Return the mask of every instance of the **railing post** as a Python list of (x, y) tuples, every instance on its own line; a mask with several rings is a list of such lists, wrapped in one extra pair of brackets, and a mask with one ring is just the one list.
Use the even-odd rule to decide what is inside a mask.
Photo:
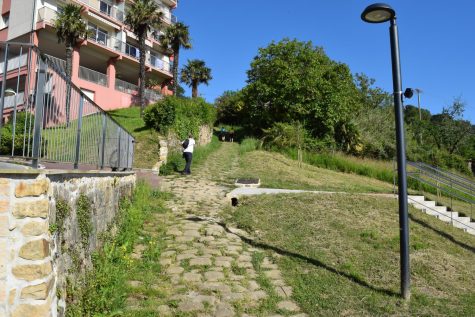
[(81, 138), (82, 118), (84, 99), (84, 97), (81, 92), (80, 96), (80, 100), (78, 114), (78, 123), (76, 141), (75, 161), (74, 162), (74, 169), (78, 169), (80, 154), (80, 142)]
[(46, 65), (43, 59), (41, 57), (37, 59), (39, 63), (38, 76), (37, 87), (35, 95), (35, 113), (34, 124), (33, 141), (32, 164), (32, 168), (38, 168), (39, 155), (41, 144), (42, 123), (43, 119), (44, 103), (44, 91), (46, 84)]
[(121, 144), (121, 138), (120, 131), (121, 133), (120, 127), (117, 127), (118, 142), (117, 157), (117, 168), (120, 168), (120, 160)]
[(107, 124), (106, 116), (104, 113), (102, 116), (102, 131), (101, 150), (100, 167), (101, 171), (104, 167), (105, 151), (105, 149), (106, 134)]
[(127, 135), (127, 141), (126, 158), (126, 162), (125, 169), (128, 169), (129, 163), (129, 153), (130, 139), (130, 135)]
[(0, 116), (1, 114), (0, 121), (0, 141), (1, 139), (1, 134), (3, 123), (4, 101), (5, 103), (5, 92), (7, 75), (8, 55), (9, 44), (7, 43), (6, 42), (5, 49), (5, 55), (4, 59), (3, 76), (1, 89), (0, 106)]

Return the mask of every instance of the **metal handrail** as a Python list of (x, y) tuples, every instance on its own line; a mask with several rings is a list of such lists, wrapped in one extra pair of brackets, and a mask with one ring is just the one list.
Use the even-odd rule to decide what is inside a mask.
[[(448, 217), (449, 216), (444, 214), (444, 213), (425, 205), (421, 202), (411, 198), (412, 197), (408, 197), (408, 199), (414, 203), (416, 203), (427, 209), (428, 209), (442, 216)], [(451, 213), (450, 217), (452, 224), (455, 222), (460, 223), (458, 224), (462, 225), (468, 229), (475, 229), (475, 227), (469, 224), (462, 222), (457, 219), (454, 219), (452, 214)], [(451, 211), (446, 211), (449, 212), (453, 212)]]
[(475, 189), (475, 182), (466, 178), (451, 172), (443, 170), (435, 166), (422, 162), (418, 162), (414, 164), (418, 164), (432, 170), (436, 171), (436, 172), (451, 178), (451, 179), (455, 179), (454, 178), (458, 180), (462, 183), (468, 185), (470, 189)]
[(446, 188), (433, 183), (420, 177), (416, 176), (418, 173), (411, 172), (407, 172), (408, 176), (414, 179), (430, 186), (434, 187), (442, 192), (446, 193), (454, 197), (463, 201), (471, 204), (475, 204), (475, 199), (473, 200), (469, 198), (464, 197), (446, 189)]
[[(449, 176), (452, 175), (456, 175), (448, 172), (447, 171), (447, 175), (443, 175), (445, 174), (431, 171), (436, 168), (429, 165), (422, 163), (407, 162), (408, 165), (414, 167), (420, 171), (425, 175), (457, 190), (467, 195), (475, 197), (475, 190), (474, 192), (475, 187), (467, 186), (467, 183), (460, 182), (456, 179)], [(436, 169), (440, 172), (442, 170)]]
[[(74, 168), (78, 168), (79, 164), (95, 165), (100, 168), (109, 167), (116, 169), (130, 169), (132, 165), (135, 139), (113, 118), (102, 109), (67, 77), (59, 60), (44, 55), (37, 47), (22, 43), (0, 42), (0, 47), (3, 54), (3, 75), (1, 79), (0, 98), (0, 114), (7, 105), (10, 99), (5, 93), (6, 89), (13, 90), (21, 104), (14, 102), (11, 120), (6, 124), (11, 125), (11, 129), (2, 129), (2, 121), (0, 121), (0, 140), (6, 144), (1, 154), (31, 160), (33, 167), (38, 167), (39, 161), (60, 162), (74, 164)], [(20, 63), (14, 62), (16, 57), (24, 54), (28, 54), (28, 63), (24, 66)], [(8, 70), (10, 65), (16, 64), (16, 69)], [(1, 134), (2, 130), (12, 136)], [(5, 78), (8, 73), (8, 84)]]

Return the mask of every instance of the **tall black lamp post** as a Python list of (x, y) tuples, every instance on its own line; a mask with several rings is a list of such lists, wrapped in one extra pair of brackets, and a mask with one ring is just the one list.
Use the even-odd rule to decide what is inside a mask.
[(391, 51), (394, 101), (396, 121), (397, 158), (398, 174), (398, 188), (399, 210), (400, 240), (400, 250), (401, 294), (404, 299), (409, 299), (410, 295), (410, 276), (409, 253), (409, 238), (407, 188), (405, 143), (404, 134), (403, 108), (402, 101), (402, 89), (399, 50), (398, 34), (396, 22), (396, 13), (389, 5), (382, 3), (378, 3), (368, 6), (361, 15), (362, 20), (369, 23), (381, 23), (390, 21), (390, 37)]

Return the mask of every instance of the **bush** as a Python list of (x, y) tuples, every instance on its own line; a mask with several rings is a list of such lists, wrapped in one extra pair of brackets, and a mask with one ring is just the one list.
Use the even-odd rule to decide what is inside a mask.
[(146, 108), (144, 114), (144, 121), (147, 127), (152, 128), (164, 134), (171, 129), (177, 134), (180, 139), (184, 138), (190, 133), (198, 136), (199, 127), (203, 125), (209, 125), (211, 128), (216, 119), (216, 111), (214, 107), (201, 98), (187, 99), (170, 96)]
[(258, 140), (254, 138), (245, 138), (240, 144), (239, 150), (240, 154), (245, 154), (243, 153), (250, 152), (256, 150), (261, 147), (261, 142)]

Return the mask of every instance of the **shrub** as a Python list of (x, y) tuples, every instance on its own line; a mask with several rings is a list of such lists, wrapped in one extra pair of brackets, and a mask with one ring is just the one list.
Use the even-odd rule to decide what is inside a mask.
[(240, 144), (239, 150), (240, 154), (244, 154), (244, 153), (256, 150), (259, 148), (260, 148), (261, 142), (258, 140), (254, 138), (245, 138)]
[(200, 125), (207, 125), (212, 126), (216, 119), (216, 111), (214, 107), (201, 98), (188, 99), (170, 96), (146, 108), (144, 114), (144, 121), (147, 127), (152, 128), (160, 132), (165, 134), (171, 129), (177, 134), (180, 139), (184, 138), (190, 133), (198, 135)]

